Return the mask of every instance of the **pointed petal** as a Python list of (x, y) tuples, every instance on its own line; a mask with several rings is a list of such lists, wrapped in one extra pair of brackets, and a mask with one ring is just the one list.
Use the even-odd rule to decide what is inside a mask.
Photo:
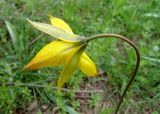
[[(68, 51), (71, 51), (74, 46), (74, 43), (61, 41), (54, 41), (50, 43), (41, 49), (37, 54), (31, 61), (29, 64), (24, 67), (24, 69), (28, 69), (33, 70), (48, 66), (55, 66), (60, 65), (65, 63), (66, 61), (67, 60), (63, 59), (65, 55), (66, 54), (70, 52)], [(67, 56), (65, 57), (66, 59), (67, 57)]]
[(84, 39), (79, 36), (74, 34), (68, 33), (63, 30), (52, 25), (46, 24), (44, 23), (34, 22), (30, 20), (28, 20), (32, 25), (33, 26), (39, 30), (48, 34), (56, 38), (64, 41), (73, 42), (78, 42), (83, 40)]
[(66, 32), (73, 34), (73, 32), (69, 25), (64, 21), (63, 20), (56, 17), (54, 17), (50, 15), (49, 16), (50, 20), (52, 25), (65, 31)]
[(79, 67), (83, 73), (87, 75), (88, 76), (96, 76), (97, 75), (97, 71), (96, 66), (92, 60), (88, 57), (86, 53), (83, 53), (80, 59), (79, 66)]
[(86, 46), (87, 45), (82, 45), (78, 47), (73, 55), (65, 66), (62, 72), (61, 73), (60, 77), (58, 81), (57, 88), (58, 88), (58, 92), (60, 92), (60, 90), (64, 84), (66, 82), (67, 82), (74, 72), (78, 66), (79, 61), (82, 54)]

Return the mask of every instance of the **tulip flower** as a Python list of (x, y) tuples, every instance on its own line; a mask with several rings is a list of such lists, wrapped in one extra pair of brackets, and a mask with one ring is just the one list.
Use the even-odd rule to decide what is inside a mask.
[(52, 16), (50, 16), (51, 25), (43, 23), (35, 22), (28, 20), (35, 28), (52, 36), (58, 40), (53, 41), (42, 48), (36, 55), (24, 68), (26, 70), (34, 70), (49, 66), (56, 67), (54, 66), (62, 65), (65, 67), (64, 68), (60, 75), (57, 86), (59, 93), (62, 87), (69, 79), (77, 68), (79, 66), (82, 72), (88, 76), (92, 76), (93, 77), (97, 75), (97, 69), (95, 64), (94, 63), (88, 56), (84, 51), (89, 41), (91, 41), (98, 38), (102, 38), (106, 37), (106, 38), (110, 37), (114, 37), (115, 38), (120, 39), (132, 46), (136, 53), (137, 61), (136, 60), (136, 65), (131, 78), (124, 91), (122, 95), (115, 111), (115, 114), (117, 114), (120, 107), (123, 101), (123, 99), (125, 95), (131, 84), (135, 78), (139, 67), (140, 61), (140, 54), (138, 49), (134, 43), (128, 39), (122, 36), (115, 34), (100, 34), (89, 37), (86, 38), (78, 35), (74, 34), (72, 30), (67, 23), (60, 19)]
[(42, 23), (30, 21), (29, 19), (29, 21), (33, 26), (39, 30), (48, 34), (54, 37), (55, 38), (60, 39), (58, 40), (53, 41), (42, 48), (36, 55), (24, 68), (26, 70), (34, 70), (49, 66), (54, 67), (59, 65), (63, 65), (64, 67), (63, 71), (61, 72), (59, 80), (57, 86), (59, 91), (65, 82), (69, 80), (73, 73), (76, 69), (77, 69), (78, 65), (82, 72), (88, 76), (92, 76), (93, 77), (97, 75), (97, 71), (96, 66), (94, 63), (88, 56), (84, 51), (85, 47), (86, 49), (87, 44), (84, 37), (79, 36), (74, 34), (72, 30), (67, 23), (60, 19), (52, 16), (50, 16), (51, 25), (49, 24)]

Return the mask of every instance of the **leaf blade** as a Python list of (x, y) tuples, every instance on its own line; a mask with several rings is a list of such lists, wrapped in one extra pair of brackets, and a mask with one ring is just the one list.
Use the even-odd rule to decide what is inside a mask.
[(14, 49), (17, 49), (17, 34), (14, 27), (9, 21), (5, 21), (6, 26), (10, 35), (13, 45)]

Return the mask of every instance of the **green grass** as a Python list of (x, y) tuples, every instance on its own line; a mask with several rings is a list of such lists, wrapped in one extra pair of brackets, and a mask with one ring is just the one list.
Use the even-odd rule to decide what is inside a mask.
[[(42, 114), (44, 106), (50, 106), (48, 111), (55, 110), (57, 109), (60, 114), (71, 113), (81, 113), (81, 108), (90, 108), (97, 110), (98, 104), (103, 104), (98, 94), (87, 94), (88, 99), (83, 100), (89, 105), (81, 104), (82, 100), (76, 99), (78, 95), (72, 92), (64, 92), (62, 96), (58, 96), (56, 90), (51, 90), (49, 86), (42, 91), (42, 89), (30, 87), (19, 87), (20, 82), (27, 83), (42, 83), (48, 85), (51, 80), (56, 85), (61, 67), (53, 68), (45, 68), (40, 70), (29, 72), (22, 72), (22, 69), (43, 46), (53, 40), (51, 36), (41, 33), (30, 25), (27, 21), (26, 18), (36, 21), (49, 23), (48, 14), (50, 14), (63, 19), (68, 23), (76, 34), (84, 36), (89, 36), (100, 33), (116, 33), (127, 37), (135, 43), (137, 44), (141, 54), (141, 65), (136, 79), (129, 91), (120, 110), (120, 114), (128, 113), (131, 114), (160, 114), (159, 104), (160, 106), (160, 72), (159, 68), (160, 64), (160, 9), (160, 0), (129, 0), (131, 1), (123, 0), (54, 0), (11, 0), (13, 1), (5, 0), (1, 0), (0, 3), (0, 85), (1, 83), (0, 92), (0, 114), (25, 113), (29, 113), (28, 109), (33, 103), (38, 102), (37, 114)], [(130, 74), (135, 64), (135, 58), (133, 49), (119, 40), (111, 39), (100, 39), (91, 42), (87, 48), (86, 51), (94, 61), (99, 69), (107, 72), (107, 77), (88, 78), (78, 70), (66, 85), (65, 87), (72, 90), (88, 88), (96, 83), (100, 84), (103, 81), (98, 81), (98, 79), (107, 79), (109, 89), (113, 90), (105, 95), (110, 96), (114, 90), (115, 94), (110, 99), (105, 101), (104, 108), (98, 113), (111, 113), (115, 108), (118, 101), (117, 95), (122, 93), (129, 79)], [(17, 86), (13, 87), (4, 86), (9, 82), (14, 82)], [(55, 102), (51, 104), (46, 97), (45, 93)], [(11, 31), (7, 28), (6, 23), (10, 27)]]

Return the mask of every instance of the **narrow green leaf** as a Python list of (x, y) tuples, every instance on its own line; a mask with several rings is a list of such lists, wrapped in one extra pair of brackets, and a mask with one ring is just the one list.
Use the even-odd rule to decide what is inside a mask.
[(17, 35), (14, 27), (10, 22), (6, 21), (5, 22), (5, 23), (7, 27), (9, 33), (13, 44), (14, 49), (18, 48), (17, 47), (17, 36), (15, 35)]
[(58, 85), (57, 86), (59, 94), (60, 92), (61, 87), (65, 84), (64, 83), (68, 81), (68, 80), (74, 72), (78, 66), (78, 63), (81, 56), (86, 46), (87, 45), (82, 45), (79, 50), (76, 51), (74, 55), (73, 55), (69, 61), (65, 66), (62, 72), (61, 73), (60, 77), (58, 81)]
[(156, 58), (149, 57), (145, 56), (141, 56), (142, 58), (151, 62), (160, 63), (160, 59)]
[(39, 30), (52, 36), (58, 39), (70, 42), (78, 42), (83, 40), (82, 37), (78, 36), (79, 35), (71, 34), (66, 32), (61, 29), (49, 24), (42, 23), (36, 22), (34, 22), (30, 20), (28, 20), (33, 26)]
[(67, 112), (70, 114), (81, 114), (78, 112), (73, 108), (69, 106), (65, 106), (66, 113)]

